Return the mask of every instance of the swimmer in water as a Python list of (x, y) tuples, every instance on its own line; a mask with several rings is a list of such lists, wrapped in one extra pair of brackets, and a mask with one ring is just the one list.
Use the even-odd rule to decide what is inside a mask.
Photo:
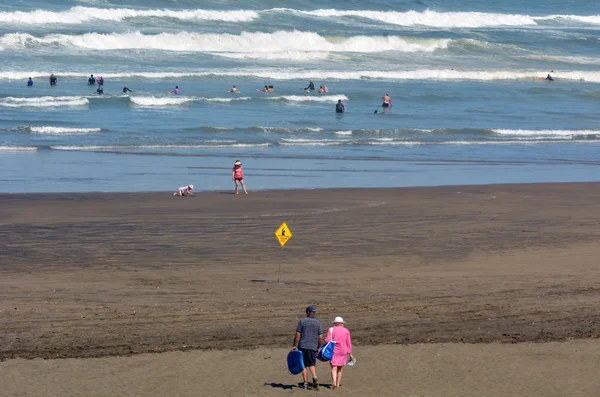
[(98, 86), (97, 90), (92, 94), (103, 95), (103, 88), (102, 86)]
[(52, 73), (49, 79), (50, 86), (56, 86), (57, 82), (57, 79), (55, 75), (53, 74)]
[(392, 102), (391, 98), (388, 93), (385, 93), (385, 94), (382, 98), (383, 101), (382, 106), (385, 109), (387, 109), (391, 107), (392, 106)]
[(93, 74), (91, 74), (89, 79), (88, 80), (88, 85), (95, 85), (96, 83), (96, 79)]
[(554, 80), (549, 73), (545, 79), (544, 77), (544, 80), (549, 81), (554, 81)]
[(238, 91), (235, 85), (234, 84), (232, 88), (229, 92), (233, 93), (237, 93)]
[(129, 89), (127, 85), (125, 85), (122, 90), (123, 90), (123, 93), (133, 92), (133, 91)]
[(33, 86), (33, 81), (31, 77), (29, 77), (29, 81), (28, 79), (26, 86), (27, 84), (27, 87), (29, 87)]
[(344, 104), (343, 104), (341, 99), (337, 101), (336, 108), (336, 113), (344, 113), (345, 111), (345, 109)]
[(176, 86), (174, 90), (167, 93), (170, 95), (180, 95), (180, 90), (178, 86)]

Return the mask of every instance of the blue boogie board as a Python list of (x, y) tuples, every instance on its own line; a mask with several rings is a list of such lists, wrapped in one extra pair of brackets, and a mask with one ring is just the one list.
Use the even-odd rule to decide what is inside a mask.
[(305, 369), (303, 359), (302, 352), (298, 350), (294, 350), (290, 351), (287, 357), (287, 361), (288, 369), (291, 374), (296, 375), (300, 373)]

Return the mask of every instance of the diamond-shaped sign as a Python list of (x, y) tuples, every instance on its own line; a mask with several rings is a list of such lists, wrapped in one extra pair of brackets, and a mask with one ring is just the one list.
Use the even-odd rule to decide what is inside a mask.
[(275, 231), (275, 235), (279, 242), (282, 247), (285, 245), (292, 236), (292, 232), (291, 231), (287, 225), (284, 221), (279, 228)]

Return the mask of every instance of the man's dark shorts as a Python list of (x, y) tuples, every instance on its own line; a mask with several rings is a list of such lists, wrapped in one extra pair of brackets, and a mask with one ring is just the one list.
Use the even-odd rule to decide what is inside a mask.
[(304, 365), (306, 367), (315, 366), (316, 364), (316, 358), (317, 352), (314, 350), (302, 349), (298, 349), (302, 352)]

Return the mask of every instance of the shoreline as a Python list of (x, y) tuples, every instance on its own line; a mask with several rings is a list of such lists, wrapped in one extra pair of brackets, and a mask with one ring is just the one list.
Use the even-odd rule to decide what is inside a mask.
[[(159, 193), (0, 195), (0, 237), (5, 243), (0, 260), (0, 359), (116, 356), (186, 349), (241, 349), (269, 345), (288, 345), (291, 331), (306, 305), (315, 304), (323, 321), (338, 315), (353, 323), (353, 340), (362, 345), (461, 342), (471, 343), (551, 341), (600, 337), (600, 267), (598, 263), (600, 230), (600, 183), (570, 183), (366, 189), (341, 189), (252, 192), (247, 196), (222, 193), (204, 193), (190, 201)], [(282, 250), (273, 232), (285, 220), (294, 236)], [(282, 284), (276, 284), (280, 264)]]
[[(502, 183), (451, 184), (433, 185), (400, 186), (396, 187), (332, 187), (300, 188), (285, 188), (249, 189), (249, 196), (253, 192), (261, 193), (276, 192), (312, 192), (343, 191), (374, 191), (381, 190), (385, 191), (396, 190), (430, 189), (451, 188), (495, 187), (505, 187), (537, 185), (544, 186), (573, 185), (592, 185), (596, 184), (600, 185), (600, 180), (596, 181), (548, 182), (526, 182)], [(104, 195), (139, 195), (141, 194), (154, 195), (172, 194), (176, 189), (171, 190), (156, 190), (131, 192), (123, 191), (87, 191), (71, 192), (67, 191), (59, 192), (6, 193), (0, 191), (0, 199), (27, 196), (50, 196), (55, 197), (62, 196), (95, 195), (99, 196)], [(223, 189), (207, 190), (201, 189), (194, 191), (194, 195), (205, 194), (215, 194), (234, 195), (234, 188), (229, 189)]]

